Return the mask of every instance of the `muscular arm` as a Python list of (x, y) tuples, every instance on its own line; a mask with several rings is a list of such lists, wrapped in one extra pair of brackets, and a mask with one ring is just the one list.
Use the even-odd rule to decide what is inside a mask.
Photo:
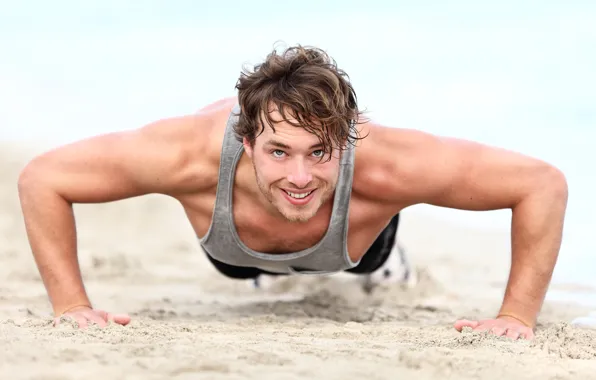
[(379, 128), (371, 133), (372, 141), (380, 145), (376, 157), (391, 157), (390, 163), (377, 175), (392, 179), (384, 187), (383, 196), (402, 207), (421, 203), (466, 210), (487, 210), (512, 209), (512, 266), (500, 313), (512, 314), (533, 327), (543, 302), (557, 259), (560, 247), (568, 193), (565, 177), (560, 171), (545, 162), (516, 153), (464, 140), (440, 137), (417, 131)]
[(22, 171), (18, 183), (19, 195), (27, 233), (33, 254), (56, 315), (61, 315), (63, 311), (78, 305), (90, 305), (81, 277), (77, 256), (76, 233), (72, 203), (97, 203), (113, 201), (153, 193), (174, 195), (201, 188), (200, 169), (190, 163), (191, 151), (198, 152), (198, 146), (190, 147), (191, 143), (200, 144), (191, 133), (192, 122), (184, 118), (159, 121), (137, 130), (103, 135), (69, 144), (45, 153), (33, 159)]

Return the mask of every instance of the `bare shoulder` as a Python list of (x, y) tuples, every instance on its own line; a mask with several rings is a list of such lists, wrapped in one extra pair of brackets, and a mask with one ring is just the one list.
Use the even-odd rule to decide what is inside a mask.
[(203, 171), (202, 180), (211, 187), (217, 186), (219, 168), (221, 157), (221, 149), (228, 120), (233, 107), (237, 102), (236, 98), (224, 98), (202, 108), (194, 117), (194, 124), (191, 128), (192, 139), (194, 143), (187, 147), (189, 154), (197, 156), (195, 161), (200, 164)]
[(436, 135), (419, 130), (390, 127), (373, 123), (363, 124), (363, 133), (366, 137), (358, 143), (355, 166), (354, 191), (392, 206), (397, 210), (415, 204), (423, 203), (447, 207), (471, 210), (483, 210), (507, 208), (511, 207), (530, 192), (541, 186), (564, 186), (564, 178), (557, 168), (541, 160), (516, 152), (464, 139)]
[(414, 130), (390, 127), (375, 123), (369, 122), (362, 125), (361, 131), (362, 139), (358, 141), (356, 149), (353, 190), (357, 193), (381, 203), (395, 203), (396, 198), (403, 197), (405, 203), (407, 203), (406, 189), (400, 186), (412, 181), (412, 174), (417, 172), (417, 166), (423, 165), (423, 150), (429, 149), (429, 144), (439, 143), (434, 136)]
[(160, 158), (160, 162), (170, 162), (170, 172), (178, 175), (180, 181), (174, 181), (180, 189), (197, 190), (213, 188), (217, 183), (221, 149), (226, 123), (232, 108), (235, 103), (235, 98), (226, 98), (207, 105), (199, 109), (196, 113), (166, 118), (151, 123), (139, 129), (136, 133), (143, 137), (138, 137), (146, 140), (148, 144), (145, 148), (151, 148), (150, 144), (154, 145), (152, 151)]
[(70, 201), (83, 203), (111, 201), (151, 193), (159, 193), (174, 196), (207, 191), (216, 183), (220, 148), (228, 105), (231, 109), (231, 100), (224, 100), (212, 104), (192, 114), (168, 117), (154, 121), (134, 129), (98, 135), (61, 146), (40, 154), (28, 163), (20, 175), (19, 181), (20, 187), (45, 186), (53, 189)]

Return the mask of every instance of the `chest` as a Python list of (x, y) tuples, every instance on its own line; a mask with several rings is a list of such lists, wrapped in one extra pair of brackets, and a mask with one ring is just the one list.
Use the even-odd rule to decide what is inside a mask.
[(233, 214), (234, 224), (239, 237), (248, 247), (256, 251), (270, 253), (284, 253), (300, 251), (316, 245), (327, 234), (331, 214), (330, 209), (324, 208), (314, 217), (306, 223), (292, 223), (273, 216), (247, 202), (238, 201)]
[[(234, 196), (233, 219), (236, 231), (241, 241), (252, 250), (269, 253), (284, 253), (300, 251), (312, 247), (322, 239), (328, 231), (331, 214), (331, 204), (322, 207), (314, 217), (306, 223), (299, 223), (285, 222), (271, 216), (252, 201), (251, 197), (238, 195)], [(348, 226), (348, 234), (347, 245), (350, 258), (356, 262), (360, 259), (394, 215), (381, 205), (377, 205), (354, 194), (351, 199), (347, 216)], [(215, 201), (215, 194), (187, 199), (183, 203), (184, 209), (192, 226), (198, 237), (203, 237), (207, 232), (211, 223)]]

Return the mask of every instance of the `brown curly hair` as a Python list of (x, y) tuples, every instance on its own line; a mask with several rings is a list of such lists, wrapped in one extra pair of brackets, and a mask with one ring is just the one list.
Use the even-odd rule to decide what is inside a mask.
[[(234, 128), (237, 137), (241, 142), (245, 136), (252, 145), (257, 136), (263, 131), (266, 124), (274, 128), (275, 123), (285, 121), (296, 127), (301, 127), (316, 135), (322, 144), (324, 151), (331, 152), (332, 148), (341, 149), (348, 143), (353, 143), (361, 138), (355, 126), (362, 122), (362, 113), (358, 108), (356, 95), (347, 75), (326, 52), (318, 48), (296, 45), (279, 53), (274, 49), (263, 62), (255, 65), (252, 71), (244, 70), (237, 82), (236, 86), (240, 108), (239, 118)], [(282, 120), (273, 120), (270, 115), (273, 104), (282, 116)], [(264, 124), (263, 113), (268, 122)], [(288, 120), (289, 114), (295, 121)]]

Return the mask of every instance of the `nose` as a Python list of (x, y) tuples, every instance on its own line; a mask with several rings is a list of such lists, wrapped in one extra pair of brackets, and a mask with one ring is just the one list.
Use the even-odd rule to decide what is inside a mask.
[(287, 180), (298, 188), (305, 188), (312, 180), (312, 175), (310, 172), (309, 166), (301, 159), (297, 158), (293, 163), (290, 173), (287, 177)]

